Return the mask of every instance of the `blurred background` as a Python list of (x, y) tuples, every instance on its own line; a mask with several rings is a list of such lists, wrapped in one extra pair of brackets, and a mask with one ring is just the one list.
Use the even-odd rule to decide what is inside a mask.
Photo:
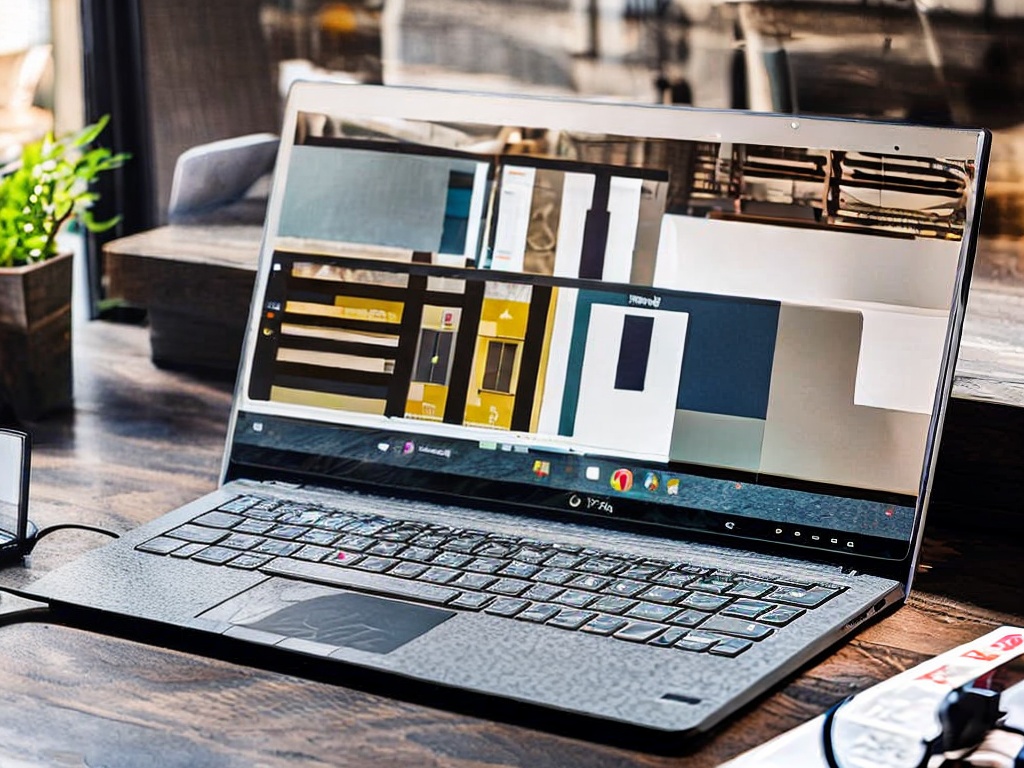
[[(695, 0), (350, 0), (0, 0), (0, 166), (16, 158), (20, 144), (51, 129), (65, 132), (110, 112), (114, 119), (104, 139), (115, 148), (132, 152), (135, 159), (103, 188), (103, 214), (123, 214), (120, 228), (104, 237), (116, 237), (164, 224), (174, 163), (179, 153), (196, 144), (258, 131), (278, 131), (283, 95), (294, 78), (318, 78), (687, 104), (705, 107), (878, 118), (934, 124), (990, 127), (995, 133), (976, 279), (1024, 284), (1024, 0), (793, 0), (786, 2)], [(101, 296), (103, 267), (96, 241), (89, 247), (92, 288)]]

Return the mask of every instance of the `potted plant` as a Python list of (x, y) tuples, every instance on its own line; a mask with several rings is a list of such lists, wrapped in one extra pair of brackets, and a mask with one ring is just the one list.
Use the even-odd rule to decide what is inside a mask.
[(52, 135), (24, 147), (19, 165), (0, 177), (0, 418), (6, 412), (19, 420), (30, 419), (70, 406), (72, 399), (71, 334), (71, 255), (61, 252), (56, 236), (67, 222), (75, 219), (94, 232), (114, 227), (119, 218), (103, 222), (93, 220), (90, 209), (99, 196), (89, 188), (99, 175), (122, 165), (128, 156), (103, 147), (91, 146), (108, 123), (108, 116), (74, 134), (56, 140)]

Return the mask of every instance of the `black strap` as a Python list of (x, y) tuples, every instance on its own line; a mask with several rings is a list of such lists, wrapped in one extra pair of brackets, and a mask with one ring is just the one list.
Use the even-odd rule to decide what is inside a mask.
[(848, 697), (841, 700), (826, 711), (822, 727), (822, 744), (824, 756), (828, 768), (841, 768), (836, 758), (833, 745), (833, 725), (837, 711), (850, 699)]

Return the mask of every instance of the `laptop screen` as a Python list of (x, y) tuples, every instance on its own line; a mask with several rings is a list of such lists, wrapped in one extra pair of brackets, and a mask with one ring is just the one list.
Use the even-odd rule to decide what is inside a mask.
[(356, 86), (300, 85), (291, 98), (269, 212), (255, 301), (238, 393), (227, 476), (275, 477), (435, 492), (574, 515), (597, 515), (856, 555), (905, 558), (923, 505), (939, 413), (948, 391), (970, 245), (984, 138), (981, 133), (652, 107), (572, 103)]

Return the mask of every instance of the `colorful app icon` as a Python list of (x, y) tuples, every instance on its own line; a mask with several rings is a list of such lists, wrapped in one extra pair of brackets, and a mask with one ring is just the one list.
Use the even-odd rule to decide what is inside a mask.
[(678, 496), (680, 487), (680, 482), (679, 478), (669, 478), (666, 483), (666, 491), (668, 495), (673, 496)]
[(647, 472), (644, 479), (644, 488), (650, 492), (656, 492), (660, 486), (660, 478), (655, 472)]
[(402, 451), (404, 455), (408, 455), (414, 452), (415, 448), (415, 445), (413, 441), (408, 441), (404, 443)]
[(621, 468), (613, 471), (610, 481), (611, 487), (615, 490), (621, 492), (629, 491), (632, 487), (633, 483), (633, 473), (627, 469)]
[(539, 478), (547, 478), (550, 474), (550, 462), (546, 461), (536, 460), (533, 465), (533, 473)]
[(600, 480), (600, 468), (597, 466), (588, 466), (585, 471), (585, 476), (587, 480), (596, 481)]

